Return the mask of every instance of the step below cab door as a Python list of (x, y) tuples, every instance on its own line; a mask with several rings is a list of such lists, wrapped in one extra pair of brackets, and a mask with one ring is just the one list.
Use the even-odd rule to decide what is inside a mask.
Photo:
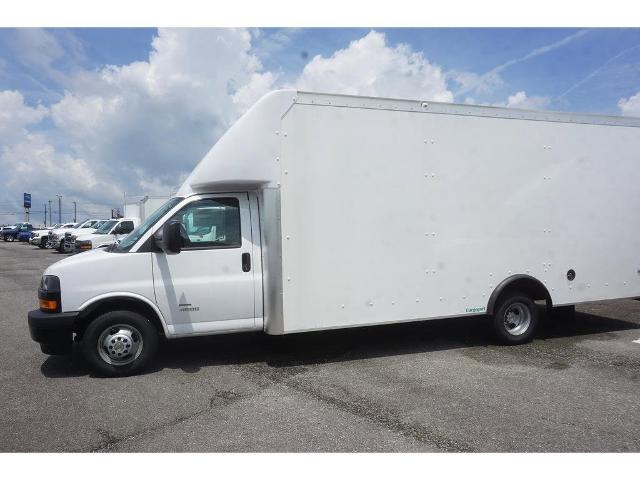
[(255, 326), (253, 248), (249, 199), (247, 193), (232, 194), (200, 195), (180, 209), (171, 219), (181, 222), (182, 240), (182, 249), (179, 254), (152, 253), (152, 261), (156, 301), (168, 325), (169, 335), (177, 336), (233, 331), (252, 330)]

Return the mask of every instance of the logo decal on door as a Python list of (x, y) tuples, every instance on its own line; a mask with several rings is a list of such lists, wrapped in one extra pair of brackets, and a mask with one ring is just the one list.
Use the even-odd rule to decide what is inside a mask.
[(189, 311), (199, 311), (199, 307), (192, 307), (191, 304), (179, 304), (179, 310), (184, 312)]

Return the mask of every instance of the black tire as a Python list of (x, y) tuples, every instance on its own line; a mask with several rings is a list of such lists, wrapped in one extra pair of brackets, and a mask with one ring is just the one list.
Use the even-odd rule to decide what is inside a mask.
[(514, 292), (501, 298), (493, 316), (493, 327), (498, 338), (501, 343), (509, 345), (514, 345), (526, 343), (532, 340), (537, 328), (539, 321), (539, 312), (538, 308), (533, 300), (525, 294)]
[(39, 248), (45, 249), (46, 247), (47, 241), (47, 237), (42, 237), (38, 246), (39, 246)]
[(64, 253), (64, 240), (61, 240), (61, 241), (57, 249), (59, 253)]
[(12, 242), (14, 242), (15, 238), (13, 235), (7, 235), (9, 236), (5, 236), (5, 241)]
[[(137, 374), (146, 368), (155, 356), (158, 345), (158, 332), (149, 319), (135, 312), (122, 310), (109, 312), (99, 316), (88, 325), (82, 337), (81, 348), (82, 353), (92, 370), (104, 376), (113, 377), (127, 376)], [(111, 344), (108, 340), (118, 340), (113, 342), (114, 348), (127, 348), (127, 341), (132, 352), (138, 335), (138, 340), (141, 350), (136, 358), (130, 353), (121, 358), (112, 358), (107, 349), (102, 347), (102, 354), (97, 346), (104, 343), (101, 338)], [(135, 331), (130, 337), (125, 332), (129, 331), (122, 327), (132, 327)], [(110, 364), (106, 359), (115, 362), (129, 361), (131, 363), (121, 364)], [(115, 349), (112, 355), (116, 356)]]

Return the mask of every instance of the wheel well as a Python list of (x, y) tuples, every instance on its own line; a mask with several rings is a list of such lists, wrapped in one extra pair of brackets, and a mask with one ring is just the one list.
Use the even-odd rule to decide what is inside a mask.
[(81, 335), (92, 320), (106, 312), (117, 310), (126, 310), (138, 313), (149, 319), (159, 333), (164, 335), (164, 329), (161, 320), (153, 308), (144, 301), (129, 297), (111, 297), (92, 304), (82, 311), (76, 322), (76, 333)]
[(546, 287), (537, 279), (529, 275), (519, 274), (507, 278), (497, 285), (490, 297), (487, 308), (487, 314), (493, 314), (494, 309), (499, 303), (499, 299), (514, 292), (520, 292), (526, 294), (533, 300), (545, 301), (547, 308), (552, 308), (552, 299)]

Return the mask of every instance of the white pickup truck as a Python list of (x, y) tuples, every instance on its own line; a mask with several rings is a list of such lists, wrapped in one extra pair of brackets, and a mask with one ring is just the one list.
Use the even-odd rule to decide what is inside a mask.
[(49, 354), (69, 353), (74, 340), (93, 369), (105, 375), (130, 375), (150, 364), (160, 339), (258, 330), (272, 335), (463, 316), (489, 316), (498, 341), (515, 346), (533, 339), (543, 304), (549, 309), (586, 302), (640, 297), (640, 208), (638, 154), (640, 147), (640, 118), (522, 110), (431, 102), (279, 91), (264, 96), (217, 142), (181, 186), (177, 194), (114, 247), (89, 251), (57, 262), (45, 270), (38, 293), (41, 308), (28, 313), (31, 336)]
[(78, 252), (111, 245), (121, 240), (138, 226), (140, 222), (138, 218), (123, 218), (108, 220), (91, 233), (81, 234), (76, 234), (71, 236), (71, 241), (74, 245), (75, 251)]
[(79, 233), (89, 233), (106, 220), (96, 219), (90, 219), (74, 224), (71, 228), (65, 227), (49, 230), (49, 246), (61, 252), (65, 252), (65, 237), (69, 237), (72, 235), (76, 235)]
[(42, 248), (47, 248), (49, 241), (48, 237), (50, 231), (62, 228), (72, 228), (76, 223), (69, 223), (65, 224), (59, 223), (61, 224), (54, 224), (48, 228), (35, 230), (32, 232), (32, 236), (30, 240), (30, 243), (35, 246)]

